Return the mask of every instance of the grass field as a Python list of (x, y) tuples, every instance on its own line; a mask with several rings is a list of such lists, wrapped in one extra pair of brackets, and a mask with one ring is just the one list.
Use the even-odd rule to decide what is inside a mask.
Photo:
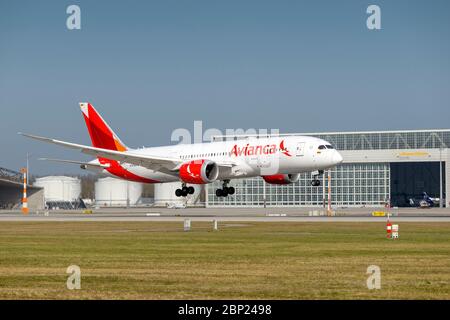
[[(450, 299), (450, 223), (401, 223), (400, 228), (400, 239), (395, 241), (385, 239), (385, 225), (381, 223), (219, 223), (219, 231), (213, 231), (209, 223), (193, 222), (192, 231), (183, 233), (182, 223), (167, 222), (1, 222), (0, 227), (0, 299), (235, 299)], [(381, 290), (368, 290), (366, 284), (368, 265), (378, 265), (381, 269)], [(81, 290), (68, 290), (66, 268), (74, 264), (81, 267)]]

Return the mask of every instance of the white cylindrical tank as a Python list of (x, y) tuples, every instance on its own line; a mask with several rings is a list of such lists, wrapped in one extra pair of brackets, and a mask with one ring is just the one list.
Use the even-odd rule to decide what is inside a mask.
[(46, 176), (48, 177), (37, 178), (33, 186), (42, 187), (44, 190), (44, 197), (45, 201), (72, 201), (76, 200), (80, 197), (81, 191), (81, 183), (80, 179), (74, 177), (60, 176)]
[(187, 185), (189, 186), (193, 186), (195, 190), (194, 194), (190, 195), (186, 197), (177, 197), (175, 194), (175, 190), (182, 187), (180, 182), (171, 182), (169, 183), (156, 183), (154, 186), (154, 202), (155, 206), (169, 206), (173, 204), (185, 204), (189, 205), (198, 203), (200, 199), (200, 194), (203, 187), (199, 185)]
[(134, 182), (110, 177), (98, 179), (98, 180), (95, 184), (95, 201), (96, 205), (101, 206), (132, 206), (136, 205), (140, 203), (143, 189), (142, 183)]

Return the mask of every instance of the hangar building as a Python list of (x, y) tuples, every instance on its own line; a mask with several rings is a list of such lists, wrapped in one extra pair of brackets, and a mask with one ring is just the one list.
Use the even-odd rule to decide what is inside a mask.
[[(450, 206), (445, 200), (445, 196), (450, 190), (450, 152), (450, 129), (439, 130), (381, 131), (367, 132), (339, 132), (295, 134), (313, 136), (329, 141), (342, 155), (344, 159), (343, 163), (327, 172), (321, 178), (321, 186), (317, 187), (310, 186), (311, 173), (303, 173), (295, 184), (279, 186), (267, 184), (262, 178), (254, 178), (235, 180), (231, 183), (236, 189), (235, 195), (224, 198), (215, 197), (215, 190), (221, 186), (221, 181), (210, 184), (206, 189), (206, 207), (225, 207), (300, 206), (324, 206), (327, 200), (328, 174), (330, 174), (331, 188), (331, 202), (333, 206), (344, 207), (360, 207), (364, 206), (379, 207), (387, 204), (402, 207), (411, 205), (411, 199), (416, 203), (425, 191), (430, 197), (441, 199), (443, 206)], [(235, 139), (245, 139), (245, 136), (236, 136)], [(293, 134), (279, 135), (288, 136)]]
[[(22, 204), (23, 186), (22, 174), (16, 171), (0, 167), (0, 210), (5, 209), (16, 209), (20, 208)], [(30, 210), (39, 210), (44, 208), (44, 196), (43, 189), (36, 186), (32, 186), (28, 184), (27, 186), (28, 206)]]

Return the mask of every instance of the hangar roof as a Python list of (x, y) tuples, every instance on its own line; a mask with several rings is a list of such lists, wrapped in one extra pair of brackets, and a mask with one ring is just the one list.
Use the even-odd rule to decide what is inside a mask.
[(303, 135), (314, 136), (325, 140), (331, 143), (339, 150), (372, 150), (395, 149), (431, 149), (450, 148), (450, 129), (432, 129), (428, 130), (397, 130), (387, 131), (333, 132), (311, 133), (270, 134), (255, 134), (224, 136), (215, 136), (214, 139), (226, 138), (243, 139), (250, 137), (285, 136)]

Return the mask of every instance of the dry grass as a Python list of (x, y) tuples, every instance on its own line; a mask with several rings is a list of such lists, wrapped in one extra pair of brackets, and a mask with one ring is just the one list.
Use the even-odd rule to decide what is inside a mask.
[[(182, 232), (182, 223), (147, 222), (1, 222), (0, 227), (0, 298), (11, 299), (236, 299), (450, 299), (450, 224), (418, 223), (404, 223), (400, 224), (401, 238), (398, 242), (385, 239), (384, 223), (221, 223), (218, 232), (211, 232), (211, 224), (194, 222), (192, 232)], [(66, 268), (73, 264), (80, 265), (82, 273), (82, 290), (66, 290)], [(382, 290), (368, 290), (366, 286), (366, 268), (373, 264), (381, 266)]]

